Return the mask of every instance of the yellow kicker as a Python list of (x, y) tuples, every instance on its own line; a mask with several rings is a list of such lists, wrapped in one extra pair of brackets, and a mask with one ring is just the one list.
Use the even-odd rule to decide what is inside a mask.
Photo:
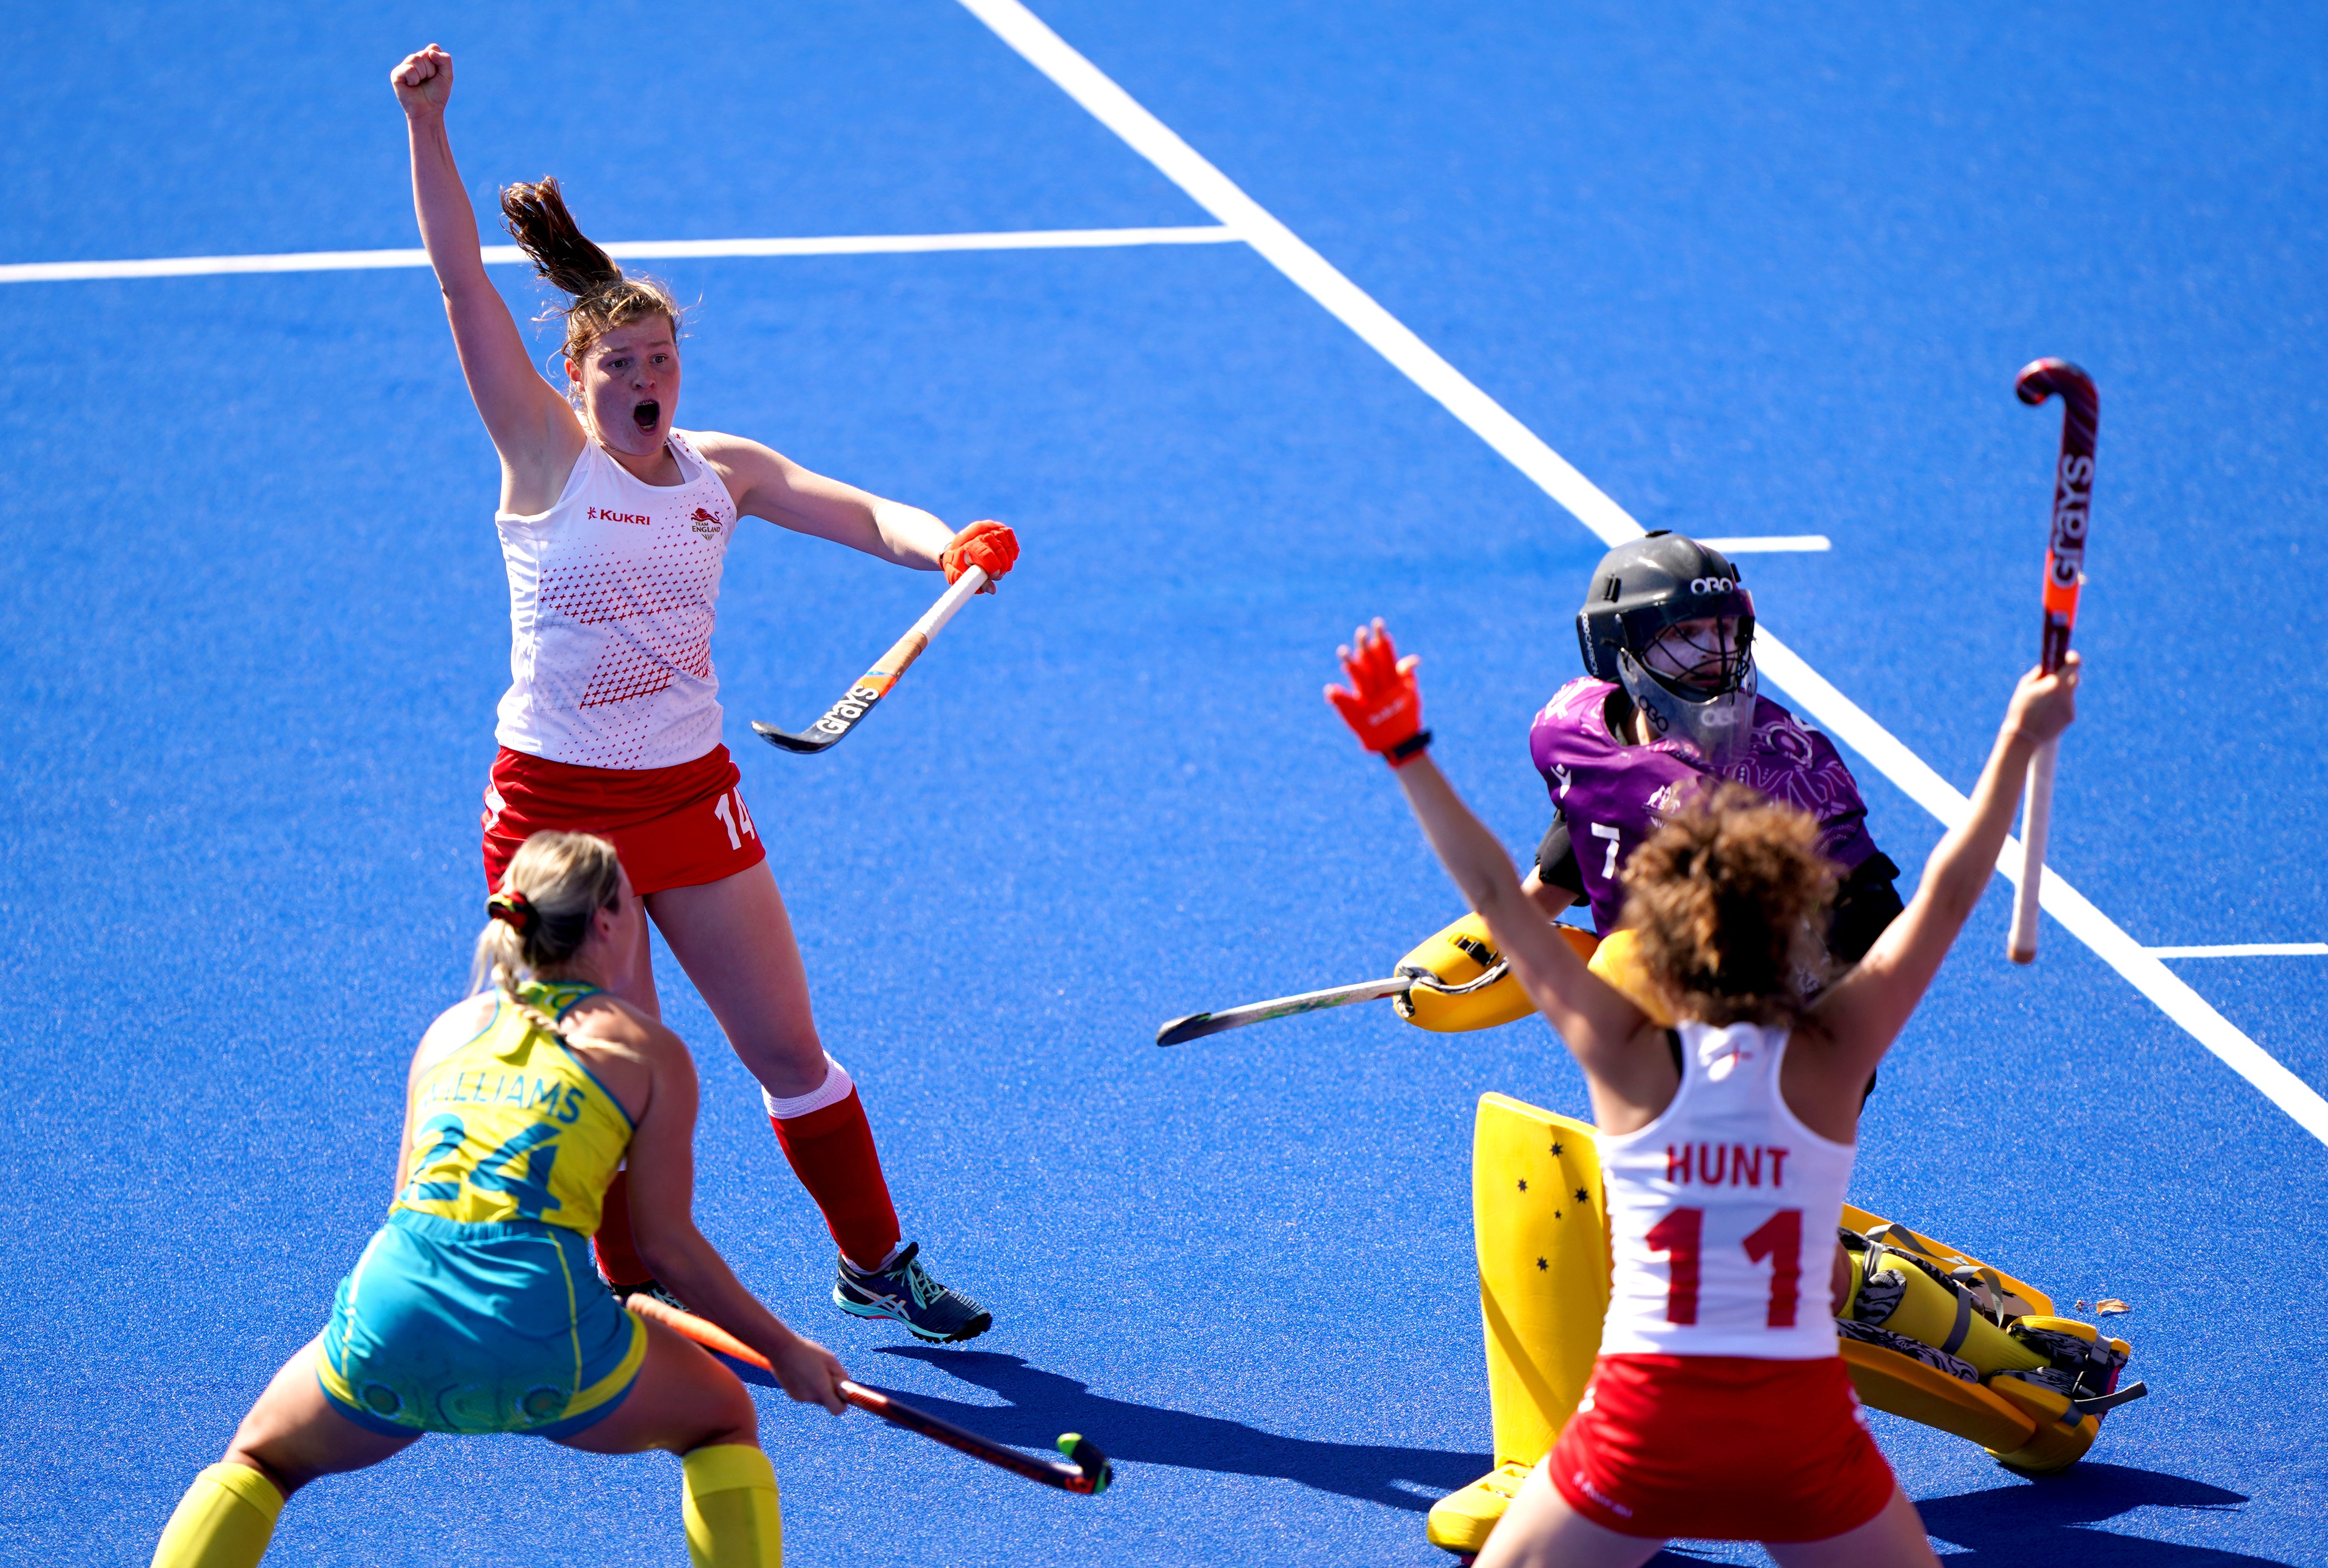
[[(1591, 1374), (1610, 1293), (1610, 1260), (1594, 1129), (1585, 1123), (1493, 1092), (1481, 1096), (1474, 1126), (1474, 1218), (1496, 1468), (1432, 1508), (1426, 1531), (1432, 1545), (1465, 1556), (1479, 1551), (1529, 1470), (1548, 1452), (1573, 1411)], [(2098, 1436), (2098, 1418), (2074, 1416), (2064, 1396), (2009, 1377), (1987, 1385), (1968, 1384), (1888, 1349), (1845, 1339), (1840, 1351), (1864, 1404), (1978, 1443), (2001, 1462), (2034, 1474), (2060, 1470), (2081, 1458)], [(2054, 1317), (2048, 1295), (1959, 1250), (1847, 1204), (1841, 1223), (1897, 1248), (1923, 1255), (1946, 1269), (1976, 1268), (2009, 1310), (2037, 1327), (2096, 1338), (2091, 1326)]]
[[(2001, 1376), (1983, 1385), (1970, 1384), (1882, 1347), (1845, 1339), (1841, 1347), (1855, 1389), (1865, 1404), (1977, 1442), (2000, 1462), (2029, 1473), (2051, 1473), (2073, 1464), (2089, 1450), (2098, 1432), (2098, 1417), (2077, 1415), (2065, 1395), (2013, 1378)], [(2062, 1332), (2094, 1343), (2099, 1337), (2092, 1325), (2053, 1316), (2050, 1296), (1966, 1253), (1847, 1204), (1841, 1223), (1889, 1245), (1917, 1253), (1948, 1271), (1974, 1267), (2028, 1327)], [(2123, 1341), (2111, 1341), (2121, 1352), (2128, 1348)]]
[[(1452, 996), (1419, 986), (1394, 1002), (1400, 1018), (1432, 1032), (1466, 1032), (1503, 1025), (1529, 1016), (1536, 1010), (1515, 975), (1508, 974), (1475, 992)], [(1394, 973), (1421, 968), (1444, 985), (1459, 986), (1481, 978), (1500, 958), (1482, 916), (1471, 913), (1449, 925), (1403, 957)], [(1556, 928), (1582, 957), (1591, 958), (1600, 941), (1592, 934), (1563, 925)]]

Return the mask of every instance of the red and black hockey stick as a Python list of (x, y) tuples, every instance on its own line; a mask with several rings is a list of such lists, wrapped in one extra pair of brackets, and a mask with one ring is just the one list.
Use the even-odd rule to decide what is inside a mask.
[[(2016, 393), (2023, 403), (2037, 407), (2056, 392), (2064, 399), (2064, 413), (2045, 571), (2041, 668), (2046, 674), (2059, 671), (2068, 652), (2079, 605), (2089, 524), (2098, 420), (2098, 394), (2091, 380), (2079, 366), (2047, 357), (2027, 365), (2016, 377)], [(2041, 746), (2030, 763), (2023, 811), (2023, 869), (2008, 944), (2008, 955), (2014, 963), (2031, 963), (2036, 955), (2039, 904), (2059, 737)]]
[(806, 732), (791, 732), (755, 720), (752, 728), (772, 745), (793, 754), (816, 755), (836, 744), (868, 716), (963, 604), (989, 581), (986, 572), (975, 566), (969, 568), (859, 681), (854, 683)]
[[(842, 1396), (851, 1405), (987, 1463), (1038, 1483), (1081, 1495), (1098, 1495), (1112, 1483), (1112, 1464), (1095, 1444), (1075, 1433), (1064, 1434), (1056, 1441), (1065, 1460), (1041, 1459), (969, 1431), (887, 1394), (849, 1380), (840, 1385)], [(745, 1381), (773, 1388), (779, 1385), (765, 1358), (716, 1325), (642, 1293), (628, 1298), (628, 1309), (666, 1325), (709, 1351)]]

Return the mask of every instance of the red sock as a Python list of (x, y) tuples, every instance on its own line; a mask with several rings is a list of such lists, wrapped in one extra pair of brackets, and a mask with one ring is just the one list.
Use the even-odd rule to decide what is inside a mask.
[(862, 1270), (870, 1270), (884, 1263), (899, 1240), (900, 1229), (860, 1098), (853, 1087), (843, 1100), (800, 1116), (770, 1120), (795, 1174), (822, 1211), (831, 1234), (845, 1258)]
[(652, 1279), (652, 1272), (639, 1255), (633, 1239), (627, 1199), (627, 1169), (617, 1169), (603, 1196), (601, 1225), (593, 1240), (597, 1266), (609, 1283), (619, 1288), (640, 1285)]

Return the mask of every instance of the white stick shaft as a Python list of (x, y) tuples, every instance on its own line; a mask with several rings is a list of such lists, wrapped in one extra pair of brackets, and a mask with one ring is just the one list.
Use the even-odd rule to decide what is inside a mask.
[(2023, 817), (2023, 869), (2008, 944), (2008, 957), (2016, 963), (2030, 963), (2036, 955), (2042, 882), (2050, 822), (2050, 810), (2059, 745), (2058, 737), (2042, 743), (2032, 757), (2026, 781)]
[(990, 580), (982, 568), (973, 566), (968, 568), (915, 624), (911, 630), (926, 639), (934, 637), (962, 606)]

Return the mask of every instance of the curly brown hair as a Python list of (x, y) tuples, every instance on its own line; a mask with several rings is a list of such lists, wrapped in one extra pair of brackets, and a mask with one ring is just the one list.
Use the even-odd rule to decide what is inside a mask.
[(1809, 813), (1772, 802), (1744, 785), (1726, 783), (1700, 793), (1652, 835), (1630, 858), (1621, 877), (1627, 892), (1621, 924), (1637, 929), (1643, 967), (1679, 1016), (1719, 1026), (1743, 1021), (1788, 1028), (1798, 1022), (1828, 965), (1821, 928), (1836, 887), (1837, 869), (1819, 850), (1819, 828)]
[(677, 336), (685, 313), (667, 287), (651, 276), (628, 277), (604, 249), (583, 235), (565, 205), (558, 180), (547, 175), (538, 182), (514, 183), (501, 191), (500, 202), (505, 227), (534, 264), (538, 274), (554, 287), (574, 297), (570, 305), (548, 310), (543, 319), (564, 319), (566, 356), (578, 361), (596, 340), (608, 331), (659, 314), (668, 317)]

